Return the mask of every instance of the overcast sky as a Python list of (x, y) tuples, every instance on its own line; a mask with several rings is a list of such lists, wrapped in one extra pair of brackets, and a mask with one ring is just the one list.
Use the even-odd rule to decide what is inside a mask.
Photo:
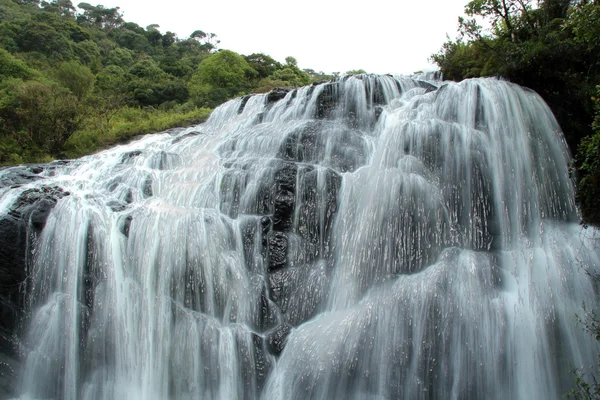
[(258, 52), (267, 54), (283, 63), (286, 56), (296, 57), (300, 68), (308, 68), (329, 73), (360, 69), (375, 73), (393, 73), (408, 74), (428, 67), (428, 57), (439, 50), (447, 35), (455, 36), (458, 17), (463, 14), (464, 6), (470, 0), (369, 0), (358, 3), (338, 0), (305, 0), (292, 2), (277, 0), (171, 0), (167, 1), (145, 0), (96, 0), (89, 3), (113, 7), (119, 6), (126, 21), (136, 23), (144, 27), (154, 23), (158, 24), (162, 33), (169, 31), (175, 32), (181, 38), (185, 38), (197, 29), (217, 34), (220, 41), (219, 48), (231, 50), (246, 55)]

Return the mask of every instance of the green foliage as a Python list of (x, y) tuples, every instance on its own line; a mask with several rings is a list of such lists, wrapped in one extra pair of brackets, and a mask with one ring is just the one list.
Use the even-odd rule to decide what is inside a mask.
[[(590, 400), (596, 400), (600, 399), (600, 383), (597, 374), (592, 372), (590, 376), (585, 376), (584, 372), (580, 369), (575, 369), (575, 386), (567, 393), (564, 395), (568, 398)], [(588, 310), (584, 303), (584, 315), (581, 319), (578, 315), (578, 320), (585, 332), (593, 336), (596, 340), (600, 342), (600, 319), (597, 314), (593, 311)], [(597, 274), (593, 273), (591, 275), (594, 280), (598, 281), (600, 278)], [(598, 358), (597, 370), (600, 370), (600, 358)]]
[(197, 105), (204, 106), (213, 107), (233, 97), (241, 95), (247, 92), (251, 87), (251, 80), (259, 74), (253, 69), (250, 66), (243, 57), (236, 53), (228, 50), (224, 50), (210, 56), (200, 63), (188, 86), (192, 98)]
[(367, 72), (365, 70), (361, 69), (355, 69), (357, 70), (352, 70), (346, 71), (345, 75), (355, 75), (366, 74)]
[(265, 54), (261, 53), (255, 53), (244, 57), (247, 62), (258, 74), (258, 78), (262, 79), (271, 76), (275, 71), (279, 70), (283, 67), (281, 63), (278, 62), (271, 57)]
[(91, 91), (95, 78), (91, 71), (88, 67), (84, 66), (79, 63), (74, 61), (70, 61), (61, 64), (57, 71), (56, 76), (58, 82), (64, 87), (68, 88), (78, 101), (82, 101)]
[(212, 110), (205, 108), (197, 108), (190, 103), (176, 106), (168, 110), (143, 109), (138, 107), (129, 107), (119, 108), (117, 112), (112, 115), (109, 120), (90, 117), (87, 129), (76, 132), (65, 145), (63, 152), (66, 157), (78, 157), (88, 154), (92, 151), (112, 145), (142, 134), (158, 132), (171, 128), (201, 123), (207, 119)]
[(339, 72), (333, 72), (335, 73), (328, 74), (322, 71), (318, 72), (312, 69), (304, 69), (303, 72), (305, 72), (309, 77), (311, 82), (321, 82), (331, 80), (339, 76)]
[(105, 30), (110, 30), (120, 25), (124, 22), (122, 17), (122, 13), (119, 12), (119, 7), (105, 9), (103, 5), (93, 6), (88, 3), (83, 2), (78, 4), (78, 7), (84, 11), (77, 16), (77, 22), (82, 25), (93, 26)]
[(570, 10), (569, 18), (566, 23), (566, 28), (572, 30), (576, 42), (584, 45), (587, 49), (592, 51), (600, 47), (600, 4), (595, 2), (588, 4), (583, 4)]
[(235, 96), (258, 90), (269, 90), (278, 86), (298, 86), (312, 83), (316, 77), (298, 69), (296, 60), (289, 56), (283, 64), (264, 54), (242, 56), (227, 50), (215, 52), (219, 41), (215, 34), (197, 30), (188, 38), (180, 39), (172, 32), (161, 33), (159, 24), (152, 24), (145, 27), (124, 20), (119, 7), (110, 8), (80, 2), (77, 14), (71, 0), (0, 0), (0, 164), (42, 161), (51, 157), (82, 155), (135, 134), (150, 132), (205, 118), (208, 109), (197, 109), (197, 105), (213, 107)]
[(597, 91), (598, 97), (591, 98), (595, 102), (596, 112), (593, 124), (594, 134), (582, 139), (579, 145), (576, 160), (578, 170), (580, 174), (580, 178), (578, 183), (576, 199), (580, 207), (583, 219), (585, 223), (600, 226), (600, 86), (597, 86)]
[(13, 56), (8, 52), (0, 48), (0, 81), (10, 77), (15, 78), (28, 79), (32, 79), (40, 75), (39, 72), (29, 67), (22, 61)]
[(81, 64), (85, 65), (89, 67), (96, 72), (100, 69), (101, 65), (101, 55), (100, 50), (96, 43), (90, 40), (84, 40), (73, 45), (74, 54)]
[(58, 151), (62, 145), (80, 125), (82, 116), (78, 109), (79, 105), (76, 97), (67, 89), (51, 83), (45, 83), (38, 81), (26, 81), (12, 80), (3, 90), (2, 96), (3, 100), (0, 106), (0, 118), (4, 123), (5, 134), (10, 132), (12, 137), (19, 142), (30, 143), (49, 153)]
[(128, 49), (119, 47), (109, 51), (107, 57), (106, 64), (118, 66), (123, 68), (127, 68), (132, 66), (134, 62), (133, 52)]

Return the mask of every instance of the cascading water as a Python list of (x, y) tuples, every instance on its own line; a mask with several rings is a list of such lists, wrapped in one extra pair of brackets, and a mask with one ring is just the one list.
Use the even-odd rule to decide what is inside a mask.
[(596, 284), (585, 272), (600, 266), (595, 230), (579, 227), (568, 170), (569, 156), (562, 134), (548, 108), (535, 93), (493, 78), (456, 83), (363, 75), (286, 92), (280, 91), (233, 100), (216, 109), (208, 122), (195, 128), (154, 135), (72, 162), (4, 170), (0, 177), (0, 236), (19, 245), (8, 255), (19, 290), (2, 296), (3, 307), (13, 306), (12, 343), (18, 344), (13, 366), (21, 362), (14, 395), (22, 399), (106, 400), (111, 399), (549, 399), (560, 398), (573, 384), (572, 368), (593, 366), (599, 346), (575, 322), (582, 303), (597, 305)]

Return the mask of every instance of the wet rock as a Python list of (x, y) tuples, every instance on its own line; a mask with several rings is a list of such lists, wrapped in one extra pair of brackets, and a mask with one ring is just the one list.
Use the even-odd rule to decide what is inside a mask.
[(351, 172), (366, 164), (367, 156), (369, 152), (368, 145), (362, 133), (358, 130), (345, 127), (325, 121), (311, 121), (300, 127), (290, 132), (280, 146), (277, 156), (283, 160), (322, 165), (340, 172)]
[(142, 150), (136, 150), (130, 152), (124, 153), (121, 157), (120, 164), (125, 164), (132, 163), (135, 158), (142, 154)]
[(0, 218), (0, 272), (0, 396), (6, 394), (14, 396), (15, 372), (20, 369), (17, 352), (18, 346), (16, 337), (19, 327), (19, 322), (23, 314), (23, 300), (20, 294), (20, 287), (26, 278), (26, 252), (28, 242), (34, 239), (36, 234), (41, 231), (52, 208), (57, 204), (58, 200), (70, 194), (57, 187), (42, 186), (24, 191), (10, 208), (8, 213)]
[(124, 236), (129, 237), (129, 233), (131, 224), (133, 217), (129, 215), (119, 220), (119, 229), (120, 231)]
[(238, 114), (241, 114), (243, 111), (247, 103), (253, 95), (247, 95), (242, 97), (239, 109), (238, 110)]
[(280, 355), (284, 348), (286, 343), (286, 340), (290, 333), (293, 327), (287, 323), (283, 323), (277, 327), (266, 336), (267, 346), (268, 351), (272, 354), (276, 356)]
[(319, 261), (312, 264), (308, 264), (297, 267), (281, 269), (269, 272), (270, 296), (273, 301), (278, 305), (282, 313), (283, 320), (293, 326), (297, 326), (306, 321), (316, 316), (324, 300), (325, 294), (330, 283), (330, 279), (327, 273), (328, 270), (325, 261)]
[(278, 322), (278, 316), (276, 311), (277, 307), (274, 302), (270, 300), (267, 293), (267, 289), (264, 285), (264, 280), (263, 282), (263, 288), (261, 292), (260, 301), (260, 305), (259, 322), (257, 327), (258, 331), (263, 332), (274, 327)]
[(123, 199), (124, 202), (128, 204), (131, 204), (133, 201), (133, 193), (131, 189), (129, 189), (126, 193)]
[(281, 190), (275, 195), (274, 204), (274, 213), (273, 218), (274, 222), (273, 226), (274, 230), (281, 231), (288, 230), (292, 225), (295, 200), (295, 196), (293, 192), (286, 190)]
[(147, 176), (143, 183), (142, 188), (142, 192), (144, 196), (144, 197), (148, 198), (153, 196), (152, 181), (152, 176), (150, 175), (148, 176)]
[(260, 222), (263, 229), (263, 233), (266, 234), (271, 226), (272, 222), (270, 218), (265, 216), (266, 217), (262, 217)]
[(284, 163), (282, 167), (275, 173), (274, 182), (275, 180), (275, 193), (273, 201), (274, 210), (273, 215), (273, 229), (276, 231), (283, 231), (288, 230), (292, 227), (295, 201), (296, 178), (298, 167), (292, 163)]
[(264, 340), (261, 336), (255, 334), (251, 334), (252, 336), (254, 361), (253, 365), (249, 365), (249, 371), (253, 371), (256, 384), (256, 394), (261, 393), (265, 385), (269, 373), (273, 367), (272, 359), (269, 355), (266, 348)]
[(114, 212), (121, 212), (125, 210), (127, 208), (127, 204), (125, 204), (119, 201), (113, 200), (110, 201), (105, 204)]
[(43, 178), (37, 175), (43, 171), (43, 167), (36, 165), (31, 166), (22, 166), (0, 169), (2, 171), (2, 175), (0, 177), (0, 188), (9, 187), (15, 188), (35, 181)]
[(339, 85), (336, 81), (324, 84), (324, 88), (319, 95), (317, 101), (317, 109), (315, 117), (318, 119), (325, 119), (330, 117), (332, 112), (337, 104), (339, 100)]
[(268, 239), (268, 266), (269, 270), (274, 270), (282, 268), (287, 264), (287, 260), (288, 238), (286, 234), (282, 232), (272, 232)]
[(271, 104), (280, 100), (284, 98), (292, 89), (288, 88), (276, 88), (267, 94), (267, 105)]
[(186, 129), (181, 127), (178, 127), (174, 128), (168, 129), (165, 131), (164, 132), (170, 135), (175, 136), (179, 134), (185, 130)]
[(159, 170), (169, 170), (175, 168), (181, 164), (181, 160), (180, 156), (176, 154), (163, 151), (160, 151), (152, 155), (152, 156), (148, 162), (148, 164), (151, 168)]
[(43, 229), (47, 217), (52, 208), (55, 206), (58, 200), (70, 194), (69, 192), (65, 192), (62, 188), (56, 187), (42, 186), (39, 188), (35, 188), (24, 191), (10, 209), (9, 214), (18, 219), (22, 219), (24, 217), (28, 217), (29, 221), (35, 230), (39, 232)]
[(191, 131), (191, 132), (184, 134), (173, 139), (172, 144), (175, 144), (187, 139), (199, 136), (199, 135), (203, 134), (202, 132), (198, 131)]
[(426, 93), (427, 93), (438, 90), (438, 87), (430, 83), (424, 81), (418, 80), (416, 81), (419, 86), (425, 89), (426, 89)]

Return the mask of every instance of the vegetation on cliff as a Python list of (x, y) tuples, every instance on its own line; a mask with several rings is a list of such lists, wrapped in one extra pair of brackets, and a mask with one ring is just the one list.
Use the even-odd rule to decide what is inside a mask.
[(211, 108), (232, 97), (251, 92), (265, 92), (277, 86), (295, 87), (331, 77), (311, 70), (301, 71), (292, 56), (283, 64), (264, 54), (242, 56), (231, 51), (217, 51), (218, 41), (215, 34), (197, 30), (183, 40), (172, 32), (161, 33), (159, 25), (152, 24), (145, 28), (124, 20), (120, 9), (82, 3), (75, 7), (70, 0), (0, 0), (0, 165), (45, 161), (55, 158), (80, 156), (135, 135), (201, 122), (208, 117)]

